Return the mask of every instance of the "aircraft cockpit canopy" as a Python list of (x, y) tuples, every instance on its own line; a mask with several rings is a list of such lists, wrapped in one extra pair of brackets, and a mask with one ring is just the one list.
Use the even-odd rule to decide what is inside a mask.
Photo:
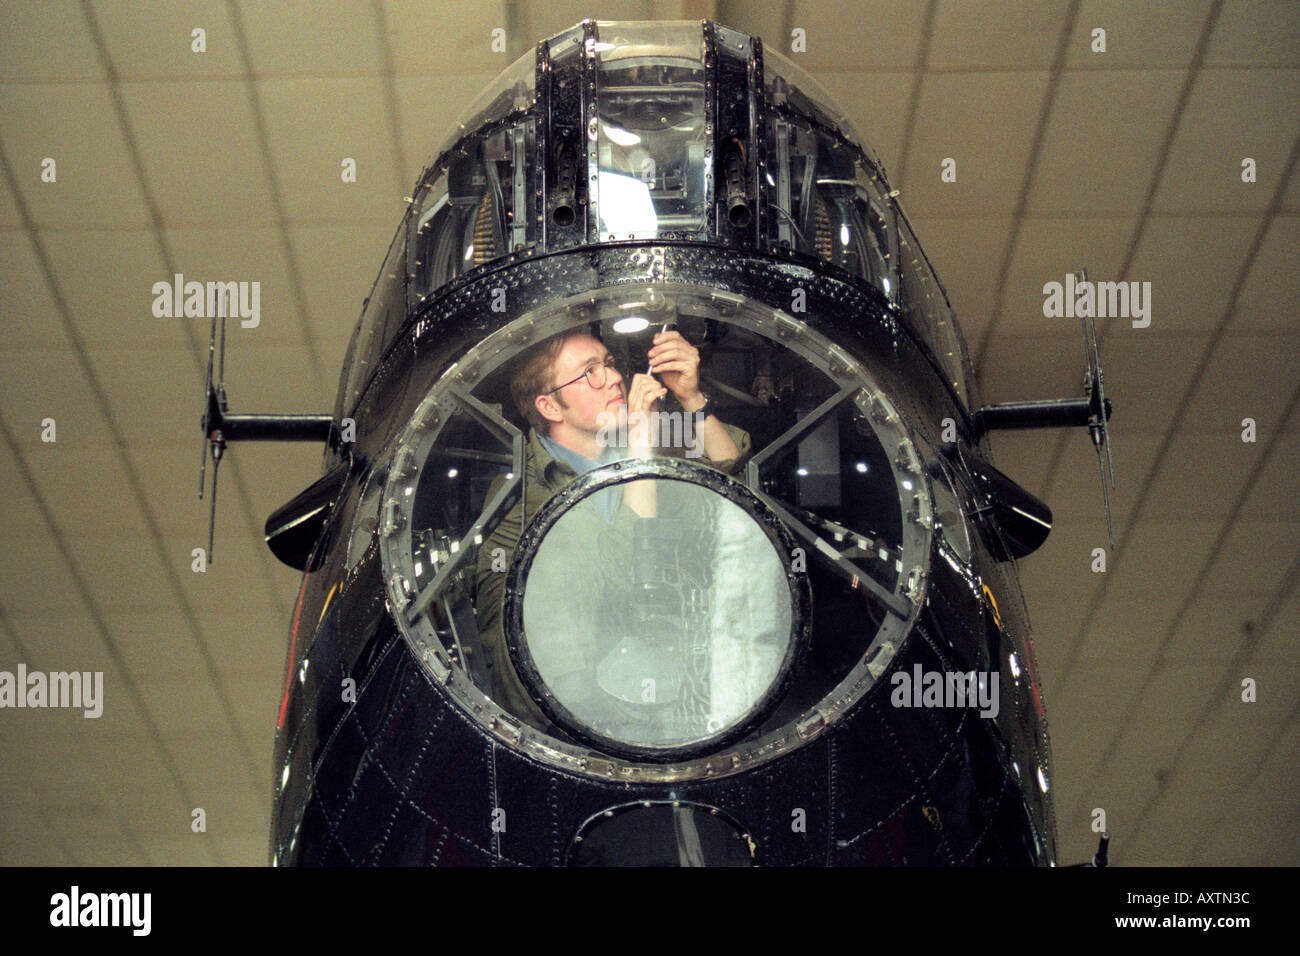
[[(543, 43), (512, 65), (466, 110), (452, 137), (423, 174), (400, 244), (405, 254), (406, 306), (414, 310), (471, 271), (507, 261), (596, 243), (662, 241), (720, 244), (809, 263), (870, 287), (926, 346), (961, 402), (970, 404), (968, 358), (945, 295), (887, 183), (879, 161), (818, 83), (794, 63), (745, 34), (708, 22), (585, 22)], [(392, 329), (372, 345), (378, 349), (392, 338)]]

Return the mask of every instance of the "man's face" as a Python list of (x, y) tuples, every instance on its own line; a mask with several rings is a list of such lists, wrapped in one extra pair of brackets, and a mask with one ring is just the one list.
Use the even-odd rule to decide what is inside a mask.
[(607, 424), (609, 414), (617, 414), (620, 406), (626, 406), (626, 385), (619, 373), (610, 368), (603, 388), (593, 389), (583, 375), (585, 370), (603, 364), (609, 357), (609, 352), (600, 341), (590, 336), (582, 335), (567, 339), (552, 366), (551, 387), (568, 383), (548, 396), (538, 396), (538, 409), (554, 425), (565, 423), (577, 430), (594, 433)]

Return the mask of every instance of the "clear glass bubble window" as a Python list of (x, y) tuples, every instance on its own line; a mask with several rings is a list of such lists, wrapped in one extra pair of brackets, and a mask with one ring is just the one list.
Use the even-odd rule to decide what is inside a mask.
[[(379, 500), (378, 529), (390, 609), (428, 672), (462, 708), (500, 737), (566, 769), (647, 779), (678, 779), (739, 769), (770, 759), (821, 732), (865, 693), (893, 659), (922, 602), (934, 518), (929, 484), (909, 429), (867, 365), (793, 317), (741, 297), (695, 286), (658, 284), (609, 288), (551, 305), (501, 328), (466, 353), (437, 380), (371, 479), (366, 495)], [(683, 410), (669, 398), (660, 404), (659, 441), (648, 459), (629, 459), (614, 428), (602, 461), (580, 477), (547, 452), (511, 400), (521, 354), (560, 333), (588, 334), (627, 383), (644, 370), (652, 336), (668, 325), (699, 350), (701, 387), (742, 455), (716, 462), (691, 441)], [(659, 505), (649, 518), (627, 498), (634, 482), (618, 470), (647, 468)]]
[[(560, 728), (615, 755), (663, 760), (704, 752), (760, 719), (774, 705), (807, 638), (807, 577), (789, 566), (793, 544), (772, 512), (740, 486), (685, 460), (631, 460), (592, 471), (546, 505), (518, 550), (507, 584), (505, 628), (511, 660), (525, 685)], [(654, 517), (642, 519), (628, 508), (625, 521), (611, 514), (634, 483), (644, 499), (654, 501)]]

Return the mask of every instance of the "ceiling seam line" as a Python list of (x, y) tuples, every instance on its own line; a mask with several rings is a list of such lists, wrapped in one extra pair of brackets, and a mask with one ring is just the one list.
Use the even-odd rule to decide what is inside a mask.
[[(71, 318), (70, 309), (53, 274), (53, 268), (43, 247), (36, 238), (35, 226), (25, 201), (16, 188), (16, 180), (6, 152), (0, 144), (0, 168), (11, 191), (21, 220), (28, 225), (38, 265), (48, 287), (55, 308), (73, 345), (73, 350), (87, 385), (93, 395), (110, 437), (109, 443), (116, 453), (147, 527), (159, 561), (180, 603), (182, 612), (190, 624), (197, 648), (215, 688), (215, 692), (231, 720), (236, 740), (244, 758), (246, 771), (256, 780), (252, 755), (217, 672), (216, 667), (185, 592), (171, 565), (171, 561), (162, 543), (162, 529), (148, 504), (143, 486), (126, 451), (126, 442), (108, 402), (106, 393)], [(10, 440), (16, 461), (20, 461), (17, 442)], [(32, 492), (41, 501), (38, 490)]]
[(1007, 281), (1016, 252), (1030, 195), (1035, 182), (1035, 173), (1064, 72), (1064, 66), (1078, 19), (1080, 0), (1071, 0), (1068, 8), (1049, 70), (1047, 84), (1033, 137), (1030, 143), (1023, 181), (1011, 215), (1011, 232), (994, 283), (995, 292), (993, 304), (975, 350), (973, 363), (978, 375), (983, 367), (989, 341), (1003, 314), (1005, 307)]
[(901, 193), (902, 191), (915, 134), (916, 119), (919, 109), (922, 89), (925, 79), (937, 8), (939, 0), (930, 0), (926, 7), (923, 17), (919, 47), (913, 67), (914, 82), (909, 93), (909, 100), (898, 164), (898, 183), (891, 183), (891, 187)]
[[(1122, 727), (1131, 720), (1147, 690), (1163, 666), (1163, 656), (1185, 614), (1190, 602), (1194, 601), (1202, 584), (1219, 556), (1212, 552), (1206, 559), (1191, 586), (1173, 621), (1165, 630), (1151, 668), (1147, 670), (1129, 702), (1119, 723)], [(1273, 446), (1286, 434), (1279, 429), (1273, 435), (1252, 469), (1250, 475), (1231, 512), (1219, 529), (1216, 540), (1224, 540), (1224, 529), (1230, 528), (1263, 471)], [(1102, 771), (1118, 752), (1119, 738), (1114, 738), (1093, 765), (1085, 779), (1099, 779)], [(1300, 384), (1288, 401), (1286, 416), (1290, 415), (1300, 403)]]
[(374, 0), (372, 6), (381, 57), (382, 81), (389, 128), (394, 143), (393, 158), (397, 174), (396, 183), (404, 196), (408, 180), (407, 164), (396, 92), (396, 73), (391, 42), (381, 0)]
[(321, 346), (309, 322), (307, 302), (302, 282), (302, 272), (290, 233), (288, 217), (270, 146), (265, 116), (253, 75), (247, 40), (238, 8), (234, 0), (227, 0), (227, 7), (236, 41), (235, 47), (244, 66), (245, 92), (249, 98), (256, 140), (262, 153), (273, 217), (280, 234), (281, 249), (286, 261), (286, 270), (310, 369), (315, 377), (317, 394), (321, 393), (327, 387), (320, 352)]
[[(52, 826), (45, 810), (44, 800), (36, 799), (39, 795), (37, 790), (29, 781), (25, 781), (28, 793), (32, 795), (31, 807), (51, 835), (73, 865), (86, 865), (81, 859), (64, 841), (61, 834)], [(24, 644), (10, 620), (7, 608), (0, 603), (0, 627), (21, 656), (20, 660), (25, 663), (30, 661), (36, 664), (38, 670), (42, 669), (36, 658)], [(145, 860), (150, 861), (146, 855)], [(8, 766), (12, 769), (12, 763)]]
[[(120, 92), (120, 78), (108, 52), (107, 45), (89, 3), (83, 0), (83, 12), (86, 17), (91, 38), (108, 79), (110, 98), (126, 144), (127, 154), (148, 211), (150, 224), (164, 267), (170, 275), (178, 273), (176, 260), (164, 233), (164, 219), (147, 181), (143, 159)], [(236, 496), (241, 506), (246, 527), (256, 540), (262, 537), (262, 529), (254, 514), (251, 497), (239, 469), (235, 467), (232, 476)], [(192, 324), (184, 323), (182, 328), (189, 342), (198, 384), (202, 387), (206, 376), (206, 351)], [(270, 583), (270, 554), (259, 549), (261, 562), (268, 573), (265, 577), (268, 597), (282, 620), (288, 618), (289, 610), (281, 596)], [(34, 224), (26, 227), (36, 248), (41, 248)], [(60, 312), (66, 328), (72, 328), (70, 307)], [(53, 287), (53, 270), (46, 267), (46, 282)], [(142, 498), (136, 501), (142, 511), (148, 510)], [(83, 353), (80, 357), (84, 365), (88, 364), (88, 358)], [(101, 405), (100, 412), (107, 417), (107, 408)], [(196, 638), (203, 640), (201, 631), (195, 630)], [(84, 351), (79, 339), (74, 337), (74, 342)], [(24, 223), (31, 223), (30, 215), (25, 217)]]
[(173, 782), (187, 805), (197, 805), (162, 735), (161, 730), (151, 713), (121, 650), (117, 645), (89, 588), (66, 543), (62, 530), (58, 525), (13, 436), (4, 418), (0, 414), (0, 434), (50, 531), (51, 538), (67, 566), (79, 594), (111, 660), (119, 670), (119, 675), (128, 696), (135, 704)]
[[(1144, 804), (1134, 819), (1132, 830), (1140, 838), (1144, 821), (1156, 806), (1169, 792), (1169, 781), (1177, 772), (1179, 764), (1191, 746), (1191, 742), (1205, 726), (1208, 719), (1226, 704), (1232, 704), (1232, 690), (1240, 686), (1239, 679), (1263, 634), (1272, 626), (1273, 618), (1283, 602), (1283, 596), (1293, 591), (1300, 574), (1300, 553), (1298, 553), (1284, 579), (1288, 583), (1281, 592), (1276, 594), (1260, 616), (1259, 626), (1247, 635), (1227, 666), (1223, 668), (1223, 675), (1217, 685), (1206, 698), (1179, 745), (1158, 778), (1156, 791)], [(1261, 768), (1278, 737), (1265, 750), (1260, 762)], [(1300, 698), (1291, 713), (1300, 712)]]
[[(1221, 10), (1222, 0), (1214, 0), (1203, 24), (1167, 127), (1136, 223), (1121, 262), (1118, 279), (1124, 281), (1130, 271), (1150, 219), (1155, 197), (1160, 187), (1173, 145), (1182, 122), (1193, 89), (1201, 73), (1203, 62)], [(1044, 497), (1048, 494), (1057, 478), (1069, 436), (1064, 432), (1057, 436), (1043, 484)], [(1115, 321), (1106, 321), (1097, 332), (1099, 346), (1106, 343), (1116, 325)]]
[[(1226, 302), (1222, 316), (1207, 342), (1200, 361), (1190, 377), (1170, 422), (1171, 427), (1163, 434), (1148, 472), (1144, 479), (1128, 522), (1128, 528), (1136, 527), (1151, 489), (1173, 443), (1173, 437), (1184, 417), (1212, 359), (1215, 348), (1224, 335), (1235, 311), (1235, 303), (1252, 269), (1272, 220), (1272, 213), (1280, 203), (1300, 157), (1300, 135), (1294, 142), (1285, 173), (1281, 176), (1267, 212), (1262, 218)], [(1122, 529), (1112, 562), (1085, 614), (1079, 629), (1080, 636), (1085, 634), (1109, 589), (1116, 563), (1123, 562), (1123, 545), (1129, 536), (1126, 529)], [(1288, 418), (1283, 417), (1260, 458), (1256, 468), (1262, 467), (1273, 445), (1284, 432), (1282, 426)], [(1072, 671), (1077, 654), (1066, 659), (1059, 679), (1064, 683)], [(1234, 513), (1242, 507), (1240, 498)], [(1249, 484), (1241, 494), (1246, 494), (1250, 489)]]
[[(1264, 771), (1270, 759), (1275, 755), (1280, 754), (1279, 747), (1282, 741), (1294, 737), (1289, 731), (1290, 726), (1300, 714), (1300, 697), (1297, 697), (1287, 717), (1278, 725), (1276, 734), (1265, 748), (1261, 757), (1250, 776), (1242, 786), (1239, 792), (1249, 792)], [(1274, 602), (1266, 610), (1267, 623), (1256, 631), (1257, 641), (1268, 633), (1285, 599), (1276, 596)], [(1233, 804), (1233, 797), (1221, 802), (1220, 808), (1209, 829), (1214, 832)], [(1300, 555), (1293, 563), (1289, 576), (1290, 584), (1283, 593), (1288, 595), (1294, 591), (1297, 579), (1300, 575)], [(1201, 865), (1197, 862), (1204, 856), (1204, 844), (1199, 844), (1191, 860), (1191, 865)], [(1256, 642), (1251, 652), (1259, 650)]]

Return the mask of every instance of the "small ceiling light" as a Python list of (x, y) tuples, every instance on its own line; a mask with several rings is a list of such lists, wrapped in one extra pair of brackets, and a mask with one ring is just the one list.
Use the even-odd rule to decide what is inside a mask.
[(649, 323), (646, 318), (638, 316), (630, 316), (616, 320), (613, 324), (613, 329), (616, 333), (627, 334), (632, 334), (640, 332), (648, 327)]

